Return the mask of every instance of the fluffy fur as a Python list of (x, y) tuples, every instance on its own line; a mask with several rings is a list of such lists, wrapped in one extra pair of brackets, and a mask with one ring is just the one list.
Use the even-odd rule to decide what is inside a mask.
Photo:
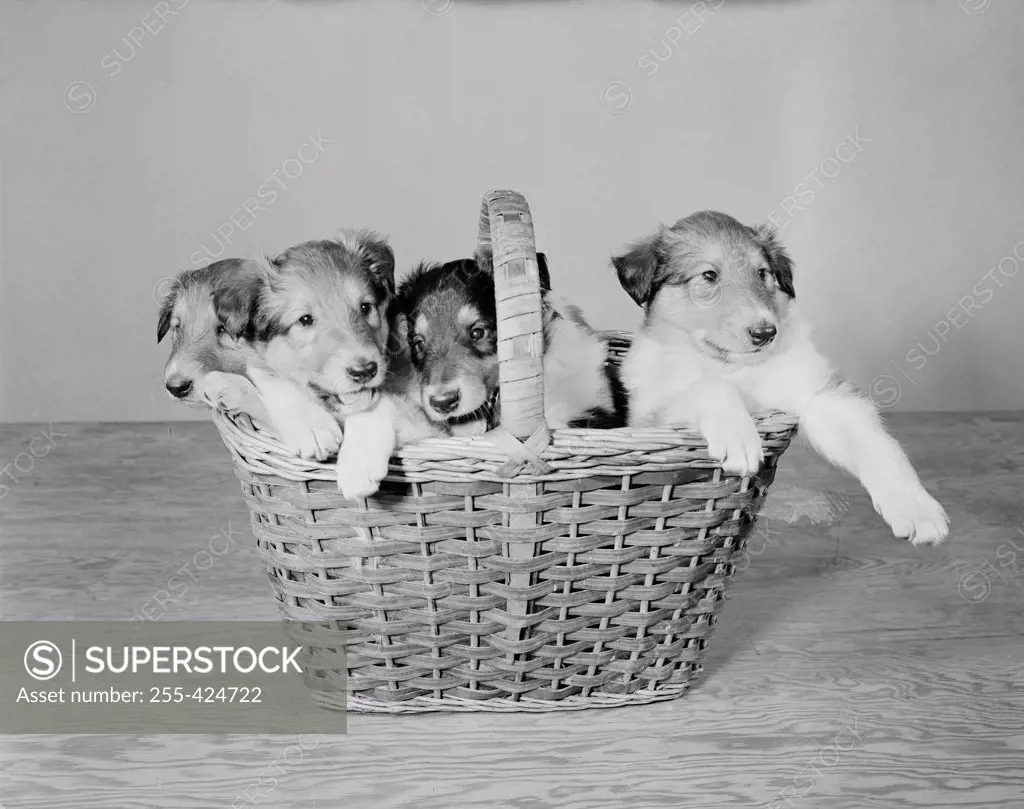
[(696, 424), (707, 440), (710, 454), (729, 472), (747, 476), (757, 471), (763, 459), (761, 440), (749, 411), (775, 408), (796, 414), (802, 432), (825, 458), (857, 477), (896, 536), (909, 537), (914, 544), (940, 542), (949, 533), (945, 510), (926, 492), (901, 446), (886, 432), (874, 405), (841, 379), (811, 343), (809, 328), (796, 311), (792, 262), (769, 227), (751, 228), (720, 212), (699, 212), (659, 230), (612, 260), (622, 286), (646, 312), (645, 321), (623, 365), (622, 378), (630, 397), (630, 424), (637, 426)]
[(226, 259), (196, 270), (185, 271), (178, 276), (162, 304), (158, 315), (157, 338), (158, 344), (170, 333), (171, 349), (164, 371), (165, 388), (171, 397), (182, 402), (225, 406), (230, 409), (243, 409), (258, 417), (264, 415), (255, 390), (245, 375), (246, 369), (245, 353), (231, 334), (244, 324), (238, 320), (236, 297), (249, 295), (247, 291), (258, 287), (261, 275), (258, 264), (241, 259)]
[(337, 451), (338, 485), (346, 497), (363, 498), (375, 492), (387, 472), (389, 459), (397, 445), (438, 434), (420, 410), (405, 399), (402, 354), (389, 350), (394, 343), (387, 309), (394, 293), (394, 255), (383, 238), (369, 231), (343, 231), (336, 239), (304, 242), (267, 261), (264, 278), (253, 300), (238, 299), (237, 306), (250, 314), (243, 337), (253, 347), (247, 362), (250, 375), (259, 387), (275, 379), (287, 381), (287, 386), (274, 385), (265, 392), (278, 416), (274, 426), (287, 443), (298, 444), (300, 453), (323, 459)]
[[(491, 428), (500, 421), (497, 333), (492, 259), (489, 253), (480, 253), (474, 258), (418, 267), (400, 286), (394, 309), (398, 323), (405, 336), (416, 377), (418, 396), (425, 413), (435, 422), (447, 424), (455, 433), (478, 432)], [(615, 410), (604, 341), (589, 327), (579, 310), (551, 292), (545, 255), (537, 254), (544, 299), (544, 358), (545, 414), (551, 428), (589, 423), (599, 426), (613, 426)]]

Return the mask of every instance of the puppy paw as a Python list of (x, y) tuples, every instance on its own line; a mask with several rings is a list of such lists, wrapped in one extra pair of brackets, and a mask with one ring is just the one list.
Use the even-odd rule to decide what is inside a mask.
[(721, 463), (724, 473), (742, 476), (754, 475), (759, 470), (764, 458), (762, 443), (754, 422), (746, 410), (719, 418), (708, 419), (701, 426), (701, 430), (707, 442), (710, 457)]
[(203, 377), (200, 386), (200, 395), (203, 400), (212, 407), (221, 407), (228, 410), (243, 410), (257, 394), (255, 386), (245, 377), (241, 375), (218, 372), (210, 372)]
[(916, 485), (912, 487), (892, 488), (887, 491), (884, 496), (872, 499), (876, 512), (891, 526), (894, 536), (900, 538), (908, 538), (913, 545), (938, 544), (948, 536), (948, 517), (943, 507), (920, 486)]
[(215, 408), (221, 406), (228, 407), (227, 400), (233, 387), (232, 379), (233, 375), (217, 371), (213, 371), (204, 375), (196, 385), (196, 392), (199, 398), (209, 406)]
[(303, 408), (278, 419), (277, 429), (281, 440), (289, 451), (301, 458), (322, 461), (334, 454), (342, 444), (343, 435), (341, 426), (330, 413), (311, 404), (308, 408)]
[(389, 455), (385, 455), (381, 452), (375, 453), (359, 446), (359, 441), (346, 440), (342, 445), (337, 458), (336, 472), (338, 489), (346, 499), (359, 499), (368, 497), (376, 493), (388, 472)]

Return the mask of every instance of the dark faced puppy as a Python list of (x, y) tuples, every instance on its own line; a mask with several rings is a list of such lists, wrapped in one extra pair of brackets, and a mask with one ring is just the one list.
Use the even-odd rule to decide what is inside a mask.
[(335, 240), (310, 241), (293, 247), (271, 260), (267, 280), (261, 292), (251, 328), (251, 337), (260, 348), (265, 360), (274, 371), (311, 391), (330, 409), (337, 409), (354, 396), (380, 386), (387, 372), (389, 328), (387, 309), (394, 292), (394, 255), (384, 239), (369, 231), (345, 231)]
[(473, 416), (490, 405), (498, 386), (498, 369), (494, 277), (474, 259), (463, 259), (440, 265), (421, 265), (400, 285), (394, 308), (407, 334), (409, 353), (418, 381), (418, 389), (423, 409), (433, 421), (450, 423)]
[(612, 259), (622, 286), (647, 312), (646, 328), (682, 329), (691, 339), (694, 346), (704, 354), (735, 363), (759, 362), (770, 352), (786, 322), (791, 303), (795, 296), (791, 259), (776, 240), (774, 232), (765, 227), (751, 228), (721, 212), (701, 211), (678, 221), (670, 228), (662, 227), (652, 236), (633, 245), (626, 254)]
[[(482, 251), (473, 259), (464, 259), (441, 265), (422, 265), (402, 283), (394, 306), (407, 335), (422, 407), (431, 419), (454, 427), (482, 421), (493, 427), (500, 421), (498, 393), (499, 379), (492, 256)], [(587, 324), (579, 309), (552, 293), (546, 256), (537, 254), (543, 298), (545, 414), (550, 427), (582, 426), (607, 427), (621, 425), (624, 395), (606, 359), (607, 345)]]
[(212, 372), (244, 374), (246, 369), (244, 357), (234, 336), (242, 332), (251, 315), (241, 302), (254, 300), (262, 282), (262, 274), (258, 264), (243, 259), (226, 259), (197, 270), (185, 271), (178, 276), (160, 308), (157, 333), (158, 343), (170, 332), (172, 343), (171, 352), (165, 367), (165, 387), (174, 399), (198, 403), (202, 379)]
[[(409, 354), (417, 380), (422, 407), (433, 421), (453, 424), (478, 418), (494, 420), (498, 373), (496, 318), (492, 254), (482, 250), (474, 257), (441, 264), (421, 264), (400, 286), (394, 308), (408, 340)], [(542, 290), (551, 288), (545, 254), (537, 254), (537, 260)]]

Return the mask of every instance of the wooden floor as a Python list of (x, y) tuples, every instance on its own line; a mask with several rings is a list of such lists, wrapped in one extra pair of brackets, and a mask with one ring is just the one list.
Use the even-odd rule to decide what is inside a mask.
[[(253, 806), (243, 795), (269, 774), (276, 782), (259, 804), (283, 809), (499, 807), (581, 809), (604, 807), (944, 807), (1022, 807), (1024, 799), (1024, 414), (903, 415), (890, 420), (926, 484), (951, 513), (952, 538), (938, 549), (917, 549), (889, 535), (862, 492), (800, 446), (789, 450), (769, 499), (768, 541), (753, 541), (749, 568), (738, 576), (699, 684), (677, 702), (641, 707), (547, 715), (351, 716), (348, 736), (331, 737), (298, 755), (296, 737), (0, 736), (0, 804), (6, 809), (205, 809)], [(247, 527), (247, 513), (226, 452), (210, 424), (57, 425), (52, 449), (12, 486), (0, 502), (0, 613), (3, 619), (129, 619), (222, 528), (245, 536), (168, 609), (165, 619), (274, 618), (276, 614)], [(10, 463), (47, 425), (0, 425), (0, 464)]]

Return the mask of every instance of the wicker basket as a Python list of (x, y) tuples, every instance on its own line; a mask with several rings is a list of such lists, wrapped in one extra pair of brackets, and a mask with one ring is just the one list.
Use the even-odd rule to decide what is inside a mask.
[[(723, 475), (698, 432), (686, 429), (547, 430), (543, 417), (540, 296), (532, 225), (525, 199), (513, 192), (499, 190), (485, 196), (479, 240), (494, 247), (503, 428), (479, 437), (434, 439), (399, 449), (381, 491), (369, 500), (346, 501), (336, 488), (334, 465), (290, 457), (274, 437), (244, 414), (215, 412), (214, 420), (232, 455), (276, 601), (284, 618), (317, 625), (302, 632), (313, 699), (325, 708), (388, 712), (452, 710), (541, 711), (655, 702), (680, 696), (698, 672), (728, 585), (781, 456), (795, 434), (795, 419), (779, 412), (756, 417), (766, 459), (758, 475), (744, 479)], [(619, 363), (629, 347), (628, 334), (611, 333), (609, 362)]]

